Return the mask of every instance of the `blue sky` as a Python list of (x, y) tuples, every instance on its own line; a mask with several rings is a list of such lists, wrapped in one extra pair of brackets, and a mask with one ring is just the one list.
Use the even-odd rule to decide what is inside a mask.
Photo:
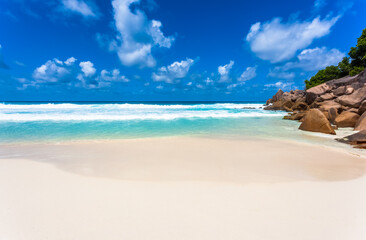
[(286, 90), (304, 87), (303, 81), (325, 66), (338, 63), (355, 43), (366, 23), (366, 1), (360, 0), (271, 1), (263, 0), (252, 1), (224, 0), (209, 1), (189, 0), (22, 0), (1, 0), (0, 8), (0, 100), (6, 101), (170, 101), (262, 101), (270, 97), (280, 88)]

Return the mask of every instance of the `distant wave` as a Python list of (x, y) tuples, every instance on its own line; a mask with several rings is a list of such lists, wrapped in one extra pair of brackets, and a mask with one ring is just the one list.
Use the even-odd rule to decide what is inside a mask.
[(180, 104), (169, 104), (165, 105), (155, 104), (132, 104), (128, 103), (120, 104), (83, 104), (63, 103), (29, 104), (5, 104), (1, 103), (0, 106), (0, 110), (15, 109), (85, 109), (89, 108), (112, 109), (201, 109), (222, 109), (220, 108), (234, 109), (246, 107), (259, 108), (263, 105), (261, 104), (243, 104), (227, 103), (205, 104), (184, 105)]
[[(234, 104), (230, 103), (210, 104), (194, 104), (190, 105), (172, 104), (168, 105), (148, 104), (73, 104), (65, 103), (63, 104), (31, 104), (27, 105), (17, 104), (0, 104), (0, 121), (15, 121), (19, 122), (42, 121), (118, 121), (141, 120), (164, 120), (187, 119), (228, 118), (263, 117), (283, 116), (282, 112), (269, 112), (261, 109), (262, 104)], [(252, 109), (241, 109), (244, 107)]]

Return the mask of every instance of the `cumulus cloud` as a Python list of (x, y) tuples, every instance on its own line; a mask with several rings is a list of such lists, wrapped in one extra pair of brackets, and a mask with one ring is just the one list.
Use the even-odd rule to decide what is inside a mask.
[(22, 85), (21, 90), (30, 87), (36, 87), (54, 85), (62, 85), (70, 87), (80, 87), (89, 89), (94, 88), (100, 88), (109, 86), (113, 83), (122, 82), (126, 82), (130, 81), (126, 77), (122, 75), (118, 69), (115, 69), (111, 71), (102, 70), (98, 75), (93, 63), (89, 61), (83, 61), (76, 65), (77, 59), (72, 56), (65, 61), (61, 61), (56, 58), (49, 60), (44, 64), (34, 70), (31, 80), (22, 79), (22, 81), (18, 80)]
[(246, 37), (246, 41), (249, 43), (251, 51), (252, 51), (260, 58), (264, 60), (268, 60), (273, 63), (275, 63), (291, 59), (298, 51), (307, 47), (316, 39), (320, 38), (330, 33), (331, 27), (336, 23), (340, 16), (322, 19), (317, 17), (310, 21), (298, 21), (285, 23), (279, 18), (274, 18), (272, 21), (263, 23), (258, 22), (252, 25), (249, 32)]
[(219, 66), (218, 68), (218, 72), (220, 76), (219, 82), (229, 82), (227, 81), (231, 80), (230, 75), (230, 71), (232, 68), (234, 64), (234, 61), (231, 60), (229, 63), (223, 66)]
[(164, 66), (160, 68), (159, 68), (157, 72), (152, 74), (152, 79), (155, 81), (160, 82), (173, 83), (177, 82), (177, 80), (184, 78), (188, 73), (191, 67), (195, 62), (193, 59), (188, 58), (185, 60), (183, 60), (179, 62), (177, 61), (168, 66)]
[(96, 71), (95, 67), (94, 69), (94, 64), (92, 62), (88, 61), (84, 62), (80, 62), (79, 66), (81, 67), (81, 70), (86, 77), (90, 77), (94, 75)]
[(112, 72), (106, 70), (102, 70), (101, 73), (100, 78), (102, 81), (111, 82), (129, 82), (129, 78), (128, 80), (124, 75), (121, 75), (120, 71), (117, 69), (115, 69), (111, 71)]
[(83, 0), (62, 0), (63, 8), (64, 10), (73, 12), (81, 15), (85, 17), (97, 17), (97, 12), (96, 14), (95, 6), (90, 3), (89, 4)]
[(283, 66), (283, 70), (287, 70), (291, 69), (298, 68), (308, 71), (316, 71), (331, 65), (337, 65), (346, 55), (337, 49), (333, 49), (329, 50), (325, 47), (317, 48), (303, 50), (297, 57), (297, 61), (287, 63)]
[(298, 69), (306, 71), (316, 71), (324, 68), (331, 65), (337, 65), (341, 61), (345, 54), (341, 52), (337, 49), (333, 49), (329, 50), (325, 47), (317, 48), (303, 50), (300, 54), (297, 55), (297, 61), (288, 62), (282, 66), (278, 66), (274, 68), (269, 72), (268, 76), (273, 78), (284, 79), (295, 79), (295, 73), (290, 70)]
[[(157, 20), (149, 20), (144, 11), (139, 8), (140, 0), (113, 0), (112, 2), (114, 13), (115, 26), (118, 33), (116, 39), (111, 41), (108, 49), (116, 51), (122, 64), (128, 66), (137, 65), (141, 67), (153, 67), (156, 65), (156, 61), (152, 54), (153, 48), (170, 48), (175, 39), (173, 36), (165, 37), (161, 29), (163, 27), (161, 22)], [(131, 5), (135, 8), (132, 10)]]
[(253, 66), (255, 67), (247, 67), (246, 69), (240, 76), (237, 80), (241, 82), (244, 82), (252, 79), (256, 77), (257, 73), (256, 75), (257, 66)]
[(77, 59), (73, 57), (68, 58), (64, 63), (68, 66), (70, 66), (73, 65), (77, 60)]
[(49, 83), (55, 83), (60, 81), (64, 81), (67, 76), (71, 73), (70, 70), (65, 67), (63, 62), (55, 58), (56, 59), (50, 60), (49, 60), (44, 64), (34, 70), (33, 75), (33, 77), (35, 80), (34, 84)]

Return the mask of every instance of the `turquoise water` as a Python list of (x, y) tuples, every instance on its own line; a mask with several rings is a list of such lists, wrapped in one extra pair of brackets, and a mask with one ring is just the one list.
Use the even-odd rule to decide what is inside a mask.
[[(119, 139), (176, 136), (210, 136), (250, 138), (254, 137), (287, 139), (335, 145), (334, 136), (304, 132), (298, 130), (299, 123), (295, 121), (286, 121), (281, 119), (287, 113), (279, 111), (263, 111), (263, 103), (165, 103), (4, 103), (0, 104), (0, 143), (29, 142), (46, 142), (72, 140)], [(348, 131), (344, 131), (337, 135), (345, 135)]]

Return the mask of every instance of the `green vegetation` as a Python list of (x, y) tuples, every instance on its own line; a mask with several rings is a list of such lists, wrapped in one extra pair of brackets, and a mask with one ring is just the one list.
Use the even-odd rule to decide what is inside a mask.
[(352, 76), (356, 75), (361, 72), (366, 68), (366, 29), (364, 29), (361, 36), (358, 39), (356, 47), (352, 47), (348, 53), (349, 57), (344, 57), (341, 62), (338, 63), (338, 66), (329, 66), (324, 69), (319, 71), (309, 80), (305, 80), (306, 88), (308, 89), (312, 87), (316, 86), (330, 80), (343, 77), (348, 75)]

